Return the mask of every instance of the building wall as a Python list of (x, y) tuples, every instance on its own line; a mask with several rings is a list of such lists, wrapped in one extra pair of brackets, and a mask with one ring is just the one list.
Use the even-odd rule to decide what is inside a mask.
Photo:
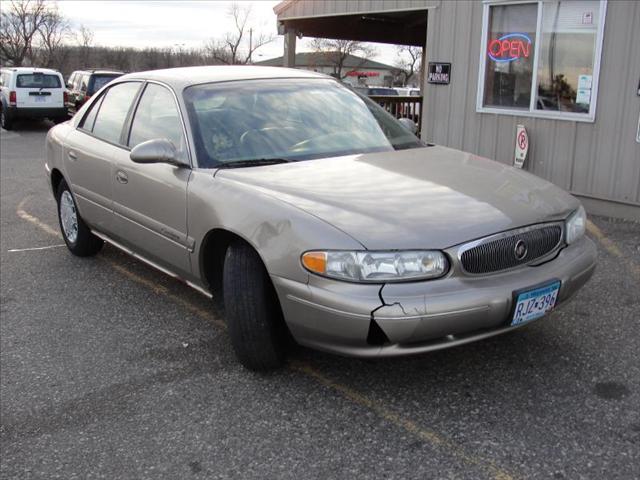
[(640, 98), (637, 93), (640, 70), (640, 1), (608, 0), (595, 123), (481, 113), (476, 113), (476, 95), (478, 79), (483, 3), (478, 1), (444, 1), (428, 12), (426, 52), (427, 61), (452, 62), (451, 85), (424, 85), (423, 139), (468, 151), (506, 163), (513, 163), (516, 124), (524, 124), (529, 134), (530, 144), (526, 169), (576, 194), (630, 204), (623, 210), (636, 212), (640, 219), (640, 144), (635, 141), (640, 112)]

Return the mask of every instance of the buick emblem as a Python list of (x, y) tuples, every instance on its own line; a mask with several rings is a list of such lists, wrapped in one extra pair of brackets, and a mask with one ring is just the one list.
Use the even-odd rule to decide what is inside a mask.
[(521, 260), (526, 256), (527, 252), (527, 247), (524, 241), (522, 240), (518, 240), (515, 245), (514, 252), (515, 257), (517, 260)]

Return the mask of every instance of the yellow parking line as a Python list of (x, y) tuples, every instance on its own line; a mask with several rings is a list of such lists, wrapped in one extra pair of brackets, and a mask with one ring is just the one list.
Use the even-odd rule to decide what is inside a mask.
[(640, 278), (640, 267), (630, 259), (625, 257), (625, 256), (618, 246), (604, 234), (600, 228), (591, 221), (587, 219), (587, 231), (611, 254), (623, 260), (625, 264), (637, 278)]
[(179, 296), (172, 293), (165, 287), (132, 272), (116, 262), (112, 260), (105, 261), (115, 270), (135, 282), (145, 286), (153, 291), (153, 292), (164, 296), (183, 307), (194, 314), (212, 323), (225, 331), (227, 327), (225, 322), (217, 318), (208, 311), (195, 305)]
[[(515, 476), (505, 471), (489, 460), (469, 454), (460, 446), (443, 436), (419, 426), (414, 422), (394, 412), (383, 405), (347, 386), (332, 380), (306, 362), (293, 361), (289, 366), (292, 371), (299, 372), (316, 381), (325, 387), (334, 390), (349, 400), (360, 406), (370, 410), (389, 423), (415, 436), (434, 447), (441, 449), (464, 463), (478, 467), (488, 473), (493, 480), (512, 480)], [(227, 328), (225, 322), (217, 318), (208, 311), (195, 305), (179, 296), (172, 293), (167, 288), (137, 274), (127, 269), (113, 260), (105, 260), (110, 267), (131, 280), (148, 288), (156, 294), (162, 295), (195, 314), (224, 330)], [(27, 199), (23, 199), (18, 206), (17, 213), (19, 217), (37, 226), (49, 234), (60, 237), (60, 233), (34, 216), (26, 212), (23, 207)]]
[(514, 478), (512, 474), (505, 471), (489, 460), (469, 454), (463, 448), (439, 434), (421, 427), (409, 419), (405, 418), (366, 396), (347, 386), (333, 381), (317, 370), (306, 363), (293, 362), (290, 366), (291, 369), (301, 372), (314, 379), (325, 387), (335, 390), (348, 399), (355, 403), (372, 411), (388, 422), (410, 433), (433, 446), (440, 448), (465, 463), (479, 467), (489, 473), (491, 478), (498, 480), (510, 480)]
[(45, 232), (57, 237), (61, 239), (61, 235), (58, 230), (51, 227), (47, 224), (41, 221), (37, 218), (28, 213), (24, 209), (24, 205), (28, 200), (29, 197), (25, 197), (19, 204), (16, 211), (17, 215), (21, 218), (37, 226)]

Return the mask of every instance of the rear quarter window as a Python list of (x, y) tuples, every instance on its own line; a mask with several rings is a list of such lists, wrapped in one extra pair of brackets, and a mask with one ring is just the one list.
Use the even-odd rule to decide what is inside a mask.
[(37, 73), (31, 74), (18, 74), (16, 81), (16, 88), (61, 88), (62, 84), (58, 75)]

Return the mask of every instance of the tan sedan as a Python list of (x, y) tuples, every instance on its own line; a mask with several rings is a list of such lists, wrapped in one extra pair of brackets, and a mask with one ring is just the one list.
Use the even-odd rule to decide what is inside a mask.
[(231, 340), (240, 362), (252, 369), (275, 368), (284, 361), (289, 338), (306, 346), (346, 355), (369, 357), (414, 354), (466, 343), (515, 329), (541, 317), (572, 296), (591, 276), (597, 259), (593, 243), (584, 236), (586, 216), (578, 200), (555, 186), (528, 173), (467, 153), (424, 143), (374, 103), (328, 77), (305, 71), (263, 67), (195, 67), (124, 75), (100, 91), (69, 121), (50, 130), (47, 140), (47, 170), (58, 207), (61, 229), (70, 251), (79, 256), (95, 255), (106, 241), (209, 295), (222, 289)]

